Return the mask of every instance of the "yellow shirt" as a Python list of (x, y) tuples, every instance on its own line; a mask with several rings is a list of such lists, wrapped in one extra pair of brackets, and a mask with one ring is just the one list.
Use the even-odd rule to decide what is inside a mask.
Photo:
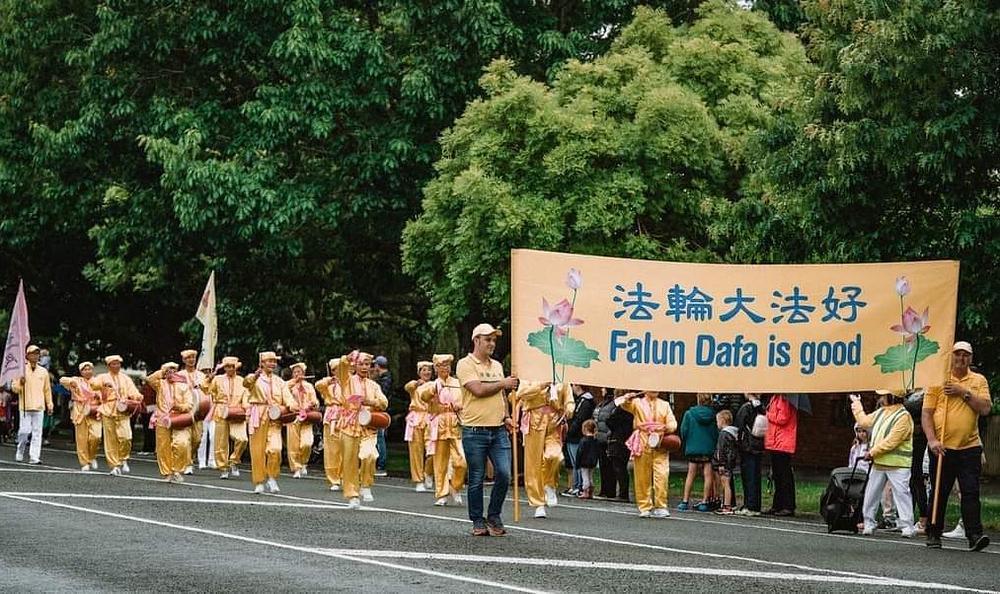
[(487, 383), (498, 382), (504, 380), (504, 373), (502, 365), (497, 360), (489, 359), (485, 362), (480, 362), (471, 353), (459, 361), (456, 370), (456, 375), (462, 387), (462, 409), (458, 415), (463, 426), (497, 427), (503, 425), (503, 420), (507, 415), (506, 398), (503, 389), (491, 396), (483, 398), (476, 397), (464, 386), (473, 381), (478, 381)]
[[(415, 390), (418, 397), (425, 405), (437, 424), (437, 436), (439, 440), (452, 439), (461, 439), (461, 432), (458, 418), (452, 405), (447, 402), (447, 397), (443, 403), (441, 397), (448, 393), (452, 399), (461, 399), (461, 390), (458, 380), (454, 377), (449, 376), (446, 380), (436, 380), (425, 383)], [(437, 390), (440, 384), (441, 390)]]
[(38, 364), (32, 369), (30, 363), (25, 365), (24, 376), (21, 380), (12, 381), (14, 390), (20, 396), (19, 405), (21, 411), (41, 411), (45, 409), (51, 410), (53, 406), (50, 381), (48, 370)]
[(292, 381), (288, 382), (289, 390), (298, 405), (300, 410), (304, 409), (307, 410), (317, 409), (319, 406), (316, 390), (312, 384), (307, 381), (303, 380), (299, 383)]
[[(358, 375), (348, 376), (348, 382), (346, 388), (341, 388), (344, 401), (342, 406), (343, 410), (338, 423), (338, 427), (341, 432), (351, 437), (375, 436), (377, 430), (360, 425), (357, 416), (362, 408), (366, 408), (377, 411), (385, 411), (388, 406), (388, 401), (377, 382), (369, 378), (361, 379)], [(352, 396), (362, 397), (352, 402)]]
[(94, 399), (98, 394), (92, 390), (88, 381), (81, 377), (61, 377), (60, 384), (70, 390), (73, 403), (70, 416), (71, 422), (75, 425), (80, 424), (86, 417), (86, 408)]
[(243, 383), (243, 377), (235, 375), (231, 378), (226, 374), (216, 376), (212, 378), (209, 391), (213, 402), (216, 406), (214, 416), (215, 420), (225, 420), (221, 417), (222, 413), (221, 406), (236, 406), (246, 408), (249, 404), (249, 393)]
[(316, 383), (315, 388), (323, 398), (325, 406), (342, 406), (342, 400), (340, 387), (335, 378), (328, 376), (321, 379)]
[(249, 375), (243, 380), (244, 387), (249, 390), (248, 402), (252, 404), (285, 406), (295, 411), (299, 410), (297, 404), (288, 389), (286, 382), (273, 373), (269, 375), (262, 372), (259, 376)]
[[(934, 421), (935, 433), (946, 449), (959, 450), (982, 446), (978, 430), (978, 413), (961, 397), (949, 397), (944, 394), (943, 387), (931, 387), (926, 393), (922, 408), (934, 410)], [(961, 380), (952, 375), (950, 381), (971, 391), (972, 398), (990, 400), (989, 386), (986, 379), (983, 375), (970, 371)], [(947, 424), (945, 427), (945, 416), (947, 416)]]
[(549, 388), (543, 388), (544, 382), (535, 382), (521, 381), (518, 389), (511, 397), (512, 401), (520, 399), (523, 410), (528, 411), (548, 406), (560, 413), (568, 419), (572, 416), (575, 410), (575, 402), (570, 384), (566, 383), (558, 384), (558, 390), (556, 400), (550, 400)]
[[(640, 398), (624, 400), (621, 405), (621, 409), (634, 415), (633, 428), (638, 430), (642, 424), (649, 422), (662, 423), (665, 427), (664, 434), (670, 434), (676, 431), (677, 427), (677, 422), (669, 403), (665, 400), (659, 399), (649, 402), (644, 395)], [(646, 400), (650, 404), (647, 411), (647, 406), (639, 401)]]
[(418, 394), (418, 389), (430, 382), (425, 382), (421, 384), (416, 380), (412, 380), (403, 386), (410, 397), (409, 411), (427, 412), (428, 406)]
[[(101, 414), (110, 417), (118, 416), (118, 412), (115, 406), (115, 401), (119, 398), (130, 400), (142, 400), (142, 396), (139, 392), (130, 376), (121, 372), (114, 374), (110, 372), (106, 372), (92, 378), (91, 385), (95, 390), (101, 391), (104, 404), (101, 408)], [(111, 389), (105, 389), (105, 385), (110, 385)]]
[(159, 416), (167, 416), (171, 413), (186, 413), (191, 411), (193, 406), (193, 397), (191, 389), (187, 383), (181, 382), (173, 382), (162, 378), (160, 371), (150, 375), (149, 382), (156, 392), (156, 411)]

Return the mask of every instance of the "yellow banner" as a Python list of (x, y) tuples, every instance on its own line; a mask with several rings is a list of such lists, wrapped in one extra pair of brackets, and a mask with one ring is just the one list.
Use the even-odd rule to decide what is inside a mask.
[(542, 381), (554, 379), (605, 387), (688, 392), (837, 392), (941, 385), (954, 338), (959, 263), (951, 261), (818, 265), (725, 265), (658, 262), (513, 249), (511, 278), (513, 370), (522, 378)]

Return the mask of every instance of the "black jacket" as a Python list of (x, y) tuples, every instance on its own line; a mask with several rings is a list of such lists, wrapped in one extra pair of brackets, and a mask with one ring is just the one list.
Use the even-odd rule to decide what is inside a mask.
[(617, 408), (614, 403), (614, 399), (609, 397), (604, 400), (601, 404), (597, 406), (594, 415), (595, 420), (597, 424), (596, 440), (601, 443), (607, 443), (611, 433), (609, 422), (611, 416)]
[(579, 443), (582, 437), (582, 426), (585, 421), (593, 418), (595, 407), (595, 402), (593, 397), (589, 392), (585, 392), (580, 398), (567, 431), (566, 440), (567, 443)]
[(632, 414), (619, 407), (616, 406), (608, 421), (608, 425), (611, 431), (609, 441), (624, 442), (632, 434), (634, 418)]
[(577, 453), (577, 462), (576, 466), (579, 468), (594, 468), (597, 466), (599, 457), (599, 447), (595, 437), (581, 437), (579, 449)]
[(757, 415), (766, 415), (766, 411), (762, 401), (758, 406), (754, 406), (753, 402), (748, 400), (741, 406), (737, 412), (734, 423), (739, 432), (739, 447), (741, 452), (753, 454), (760, 454), (764, 452), (763, 437), (754, 437), (752, 434), (753, 423)]

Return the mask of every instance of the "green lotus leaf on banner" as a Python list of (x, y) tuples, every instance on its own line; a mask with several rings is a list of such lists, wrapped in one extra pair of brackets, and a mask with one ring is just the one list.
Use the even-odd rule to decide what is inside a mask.
[(874, 357), (874, 364), (879, 365), (882, 373), (889, 373), (899, 371), (909, 371), (916, 364), (939, 351), (939, 344), (935, 341), (922, 337), (916, 344), (912, 343), (901, 344), (891, 347), (885, 352)]
[(550, 348), (550, 329), (546, 328), (529, 334), (527, 340), (528, 344), (545, 354), (553, 357), (556, 364), (562, 364), (575, 367), (589, 368), (591, 361), (599, 361), (599, 352), (588, 347), (584, 342), (567, 336), (553, 341), (554, 354)]

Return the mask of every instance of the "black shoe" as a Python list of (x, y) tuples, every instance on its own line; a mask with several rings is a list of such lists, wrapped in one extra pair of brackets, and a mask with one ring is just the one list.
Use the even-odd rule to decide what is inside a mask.
[(983, 550), (990, 544), (990, 540), (988, 536), (984, 535), (977, 535), (979, 536), (974, 536), (969, 539), (969, 551), (977, 552)]
[(785, 509), (773, 512), (773, 515), (777, 517), (794, 517), (794, 511)]
[(928, 548), (941, 549), (942, 547), (941, 540), (940, 536), (928, 534), (926, 541), (926, 545)]

